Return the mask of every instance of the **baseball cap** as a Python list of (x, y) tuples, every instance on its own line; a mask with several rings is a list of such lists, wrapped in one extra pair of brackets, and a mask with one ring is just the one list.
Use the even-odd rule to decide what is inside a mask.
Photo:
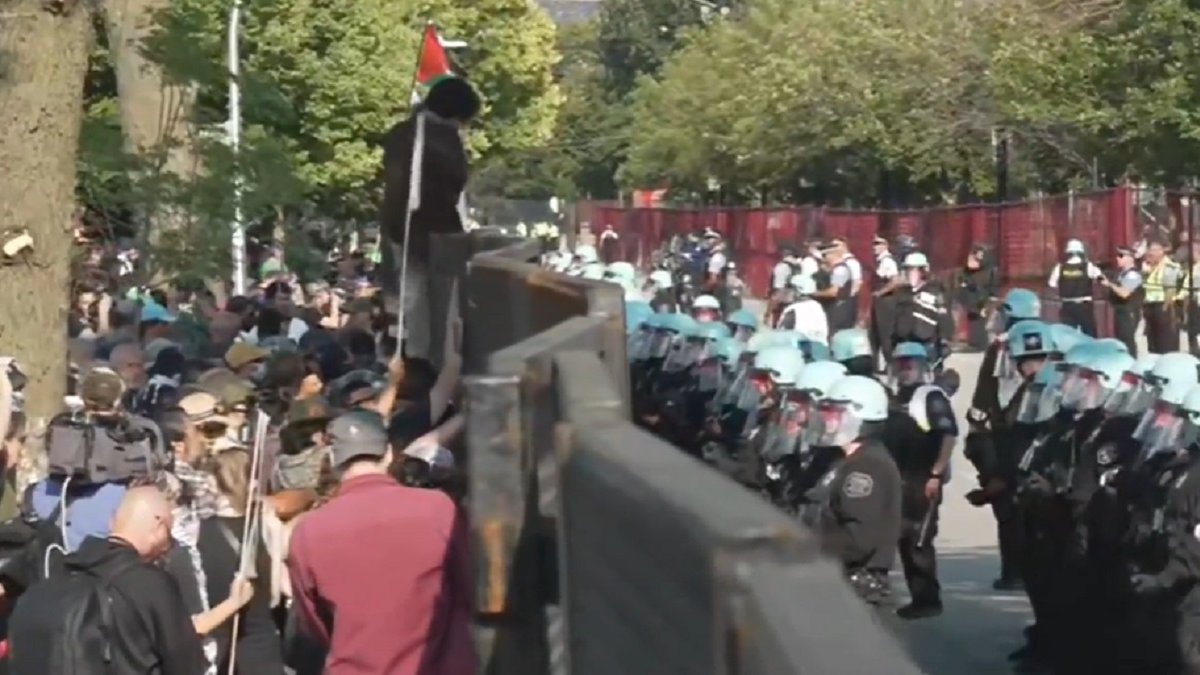
[(248, 401), (254, 397), (254, 390), (253, 385), (226, 368), (213, 368), (203, 373), (197, 380), (196, 384), (199, 389), (214, 396), (219, 402), (222, 408), (229, 410), (246, 405)]
[(344, 414), (334, 419), (327, 428), (330, 442), (330, 454), (331, 462), (336, 469), (357, 458), (382, 458), (388, 452), (388, 439), (386, 429), (380, 416), (375, 412), (356, 410)]
[(98, 366), (91, 369), (83, 379), (80, 385), (80, 397), (88, 407), (100, 410), (110, 410), (115, 408), (125, 389), (124, 382), (116, 372), (109, 368)]
[(453, 454), (446, 448), (435, 442), (420, 442), (408, 445), (403, 452), (404, 456), (422, 461), (429, 466), (431, 477), (437, 480), (444, 478), (453, 472), (455, 468), (455, 459)]
[(226, 352), (223, 359), (230, 369), (236, 370), (246, 365), (257, 361), (264, 360), (272, 353), (266, 349), (243, 342), (235, 342)]
[(179, 401), (178, 407), (183, 410), (189, 421), (196, 423), (207, 423), (211, 422), (229, 424), (230, 420), (223, 415), (219, 414), (219, 402), (217, 397), (207, 392), (200, 391), (188, 394)]

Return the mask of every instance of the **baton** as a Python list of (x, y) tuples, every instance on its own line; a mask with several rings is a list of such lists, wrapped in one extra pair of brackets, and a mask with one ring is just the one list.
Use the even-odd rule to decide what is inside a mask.
[(933, 524), (941, 498), (940, 491), (936, 499), (930, 501), (922, 521), (916, 545), (917, 550), (926, 549), (931, 544)]

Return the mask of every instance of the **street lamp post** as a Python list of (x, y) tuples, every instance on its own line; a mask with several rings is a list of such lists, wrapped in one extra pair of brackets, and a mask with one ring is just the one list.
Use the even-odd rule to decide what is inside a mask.
[(228, 106), (227, 139), (235, 160), (233, 200), (232, 251), (234, 291), (235, 295), (245, 295), (247, 278), (246, 247), (246, 236), (242, 210), (243, 182), (238, 163), (240, 150), (241, 124), (240, 81), (240, 60), (239, 37), (241, 0), (233, 0), (229, 15), (228, 38), (229, 95)]

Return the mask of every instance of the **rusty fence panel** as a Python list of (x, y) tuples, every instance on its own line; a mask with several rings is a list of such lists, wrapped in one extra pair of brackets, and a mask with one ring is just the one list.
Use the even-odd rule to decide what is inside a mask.
[[(780, 511), (670, 445), (591, 402), (614, 398), (594, 353), (560, 352), (555, 358), (560, 414), (570, 422), (558, 439), (559, 563), (571, 672), (576, 675), (687, 673), (693, 675), (744, 673), (884, 673), (906, 675), (919, 672), (849, 590), (836, 567), (821, 558), (817, 540)], [(839, 652), (836, 670), (821, 669), (830, 653), (814, 654), (795, 645), (842, 644), (853, 636), (859, 648)], [(783, 577), (790, 583), (774, 586)]]
[[(475, 255), (469, 263), (465, 285), (467, 298), (463, 302), (465, 321), (470, 327), (465, 338), (464, 365), (467, 373), (478, 374), (485, 371), (488, 355), (554, 327), (571, 317), (594, 316), (603, 319), (600, 352), (618, 393), (628, 407), (629, 397), (628, 367), (625, 353), (626, 343), (623, 290), (615, 284), (578, 278), (542, 269), (538, 266), (507, 256), (514, 248)], [(535, 247), (537, 242), (525, 242)]]

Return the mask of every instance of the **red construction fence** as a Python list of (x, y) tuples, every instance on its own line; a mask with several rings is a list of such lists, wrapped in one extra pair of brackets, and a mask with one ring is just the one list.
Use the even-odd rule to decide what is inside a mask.
[(1023, 202), (998, 205), (970, 205), (903, 211), (852, 210), (798, 206), (771, 208), (634, 208), (592, 205), (584, 217), (596, 235), (609, 225), (620, 235), (621, 259), (647, 264), (652, 253), (672, 237), (710, 228), (722, 233), (754, 294), (764, 298), (772, 269), (782, 245), (799, 246), (811, 238), (844, 237), (867, 271), (874, 267), (871, 243), (876, 234), (892, 239), (903, 233), (914, 236), (938, 273), (947, 273), (961, 268), (972, 245), (984, 244), (992, 251), (1005, 285), (1037, 285), (1045, 279), (1069, 238), (1083, 240), (1092, 259), (1110, 261), (1116, 246), (1131, 244), (1142, 235), (1135, 210), (1134, 189), (1124, 186), (1102, 191), (1050, 197)]
[[(770, 208), (640, 208), (595, 204), (581, 205), (579, 221), (597, 235), (608, 225), (619, 234), (620, 259), (648, 266), (652, 253), (673, 237), (711, 228), (723, 234), (754, 296), (767, 296), (771, 271), (782, 245), (801, 246), (807, 239), (844, 237), (868, 274), (873, 272), (872, 238), (880, 234), (893, 241), (898, 234), (911, 234), (930, 260), (932, 268), (952, 292), (971, 246), (985, 244), (999, 268), (1002, 287), (1026, 286), (1040, 291), (1069, 238), (1082, 239), (1092, 260), (1111, 263), (1117, 246), (1129, 245), (1141, 238), (1147, 214), (1138, 206), (1139, 190), (1130, 185), (1100, 191), (1056, 196), (1000, 205), (982, 204), (899, 211), (855, 210), (801, 206)], [(1181, 211), (1178, 196), (1167, 197), (1165, 217), (1176, 230)], [(1098, 321), (1102, 333), (1108, 334), (1111, 322), (1106, 302), (1097, 298)], [(865, 317), (871, 298), (865, 291), (859, 298), (861, 316)], [(1048, 300), (1048, 317), (1056, 316), (1055, 302)]]

